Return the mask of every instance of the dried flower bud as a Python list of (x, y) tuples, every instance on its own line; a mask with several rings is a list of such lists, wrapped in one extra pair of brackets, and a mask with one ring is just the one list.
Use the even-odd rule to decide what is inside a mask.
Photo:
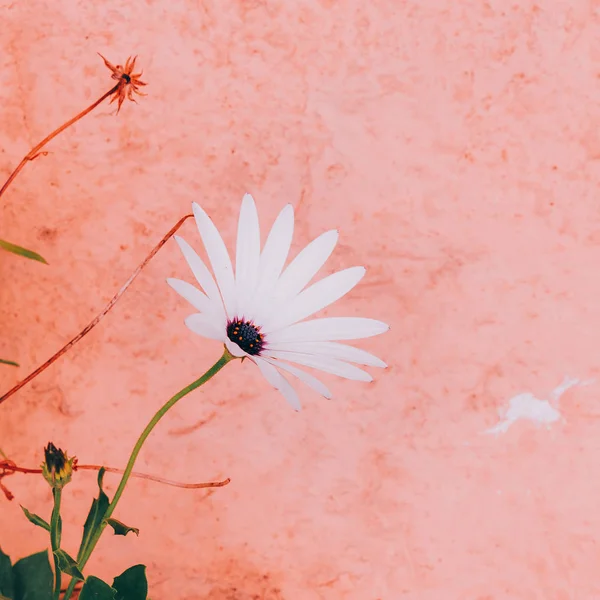
[(128, 58), (124, 66), (120, 65), (114, 65), (98, 53), (103, 60), (106, 66), (112, 73), (111, 78), (118, 82), (110, 102), (118, 101), (117, 114), (126, 98), (131, 101), (136, 102), (133, 93), (142, 96), (146, 96), (139, 89), (140, 86), (146, 86), (147, 84), (139, 79), (143, 73), (133, 73), (135, 65), (138, 56)]
[(68, 458), (67, 454), (60, 449), (55, 447), (53, 443), (49, 442), (47, 446), (44, 450), (45, 458), (45, 462), (41, 465), (42, 473), (44, 477), (51, 487), (62, 489), (65, 485), (71, 481), (73, 469), (73, 465), (75, 458)]

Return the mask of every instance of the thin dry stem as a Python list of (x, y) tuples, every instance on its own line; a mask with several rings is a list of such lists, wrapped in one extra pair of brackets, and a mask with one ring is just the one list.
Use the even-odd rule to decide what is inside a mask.
[(95, 327), (112, 308), (142, 270), (168, 240), (172, 237), (188, 218), (194, 215), (188, 214), (180, 219), (153, 249), (140, 265), (136, 269), (126, 282), (105, 307), (87, 326), (49, 359), (31, 373), (24, 379), (12, 388), (0, 398), (0, 404), (6, 400), (41, 373), (65, 353)]
[[(137, 472), (132, 472), (132, 476), (137, 478), (144, 479), (170, 486), (187, 489), (196, 489), (222, 487), (231, 482), (230, 478), (220, 481), (193, 483), (182, 483), (155, 476)], [(100, 470), (101, 466), (99, 465), (77, 465), (73, 470)], [(123, 474), (125, 470), (111, 467), (103, 467), (107, 473)]]
[(27, 163), (35, 159), (41, 154), (46, 154), (45, 152), (41, 152), (42, 148), (54, 138), (66, 129), (85, 116), (89, 113), (107, 98), (119, 90), (120, 84), (117, 84), (88, 107), (79, 113), (74, 117), (56, 129), (30, 150), (11, 174), (0, 190), (0, 198)]
[(128, 58), (124, 68), (119, 65), (115, 67), (100, 54), (106, 66), (112, 73), (111, 78), (119, 82), (88, 107), (56, 129), (30, 150), (11, 174), (0, 190), (0, 198), (26, 164), (42, 154), (46, 155), (48, 153), (41, 151), (44, 146), (63, 131), (88, 114), (108, 97), (113, 96), (111, 102), (118, 100), (118, 112), (125, 98), (135, 102), (133, 93), (143, 96), (146, 94), (141, 93), (138, 88), (147, 84), (139, 80), (142, 73), (136, 74), (132, 72), (135, 66), (137, 56), (132, 59)]
[[(156, 476), (138, 472), (132, 472), (132, 477), (152, 481), (166, 485), (186, 489), (198, 489), (222, 487), (231, 482), (230, 478), (221, 481), (217, 481), (193, 483), (183, 483)], [(14, 496), (2, 483), (2, 478), (18, 473), (27, 474), (41, 474), (43, 470), (38, 468), (32, 469), (19, 466), (10, 459), (0, 460), (0, 490), (4, 493), (8, 500), (12, 500)], [(75, 461), (73, 468), (74, 471), (83, 470), (88, 470), (99, 471), (102, 467), (101, 465), (80, 465)], [(124, 470), (112, 467), (104, 467), (104, 470), (108, 473), (123, 474)]]

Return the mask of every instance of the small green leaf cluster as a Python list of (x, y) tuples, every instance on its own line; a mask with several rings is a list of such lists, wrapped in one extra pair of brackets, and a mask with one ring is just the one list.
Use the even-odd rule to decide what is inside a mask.
[(9, 558), (0, 549), (0, 600), (59, 600), (61, 573), (68, 575), (73, 580), (84, 582), (79, 595), (79, 600), (146, 600), (148, 589), (144, 565), (133, 566), (114, 579), (111, 585), (94, 576), (85, 577), (82, 571), (83, 566), (95, 541), (107, 524), (114, 530), (114, 534), (124, 536), (131, 532), (139, 536), (139, 529), (128, 526), (114, 518), (104, 518), (111, 502), (103, 489), (104, 469), (100, 469), (98, 476), (98, 497), (93, 500), (84, 525), (82, 538), (76, 560), (59, 546), (62, 523), (59, 515), (54, 524), (22, 507), (25, 516), (32, 523), (53, 535), (53, 528), (58, 527), (58, 533), (54, 535), (59, 545), (53, 545), (55, 572), (52, 572), (47, 552), (43, 551), (20, 560), (13, 567)]
[[(18, 561), (13, 565), (9, 557), (0, 550), (0, 600), (53, 600), (53, 575), (48, 557), (48, 551), (42, 551), (26, 557)], [(148, 588), (144, 564), (131, 567), (114, 579), (111, 585), (94, 576), (90, 576), (86, 578), (80, 592), (79, 600), (147, 600)]]

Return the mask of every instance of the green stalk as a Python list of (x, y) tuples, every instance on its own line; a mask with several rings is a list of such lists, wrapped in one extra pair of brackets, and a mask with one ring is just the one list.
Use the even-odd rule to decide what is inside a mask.
[[(152, 418), (136, 442), (115, 494), (104, 516), (103, 523), (93, 534), (87, 547), (78, 563), (79, 569), (82, 571), (92, 553), (106, 526), (106, 520), (111, 517), (123, 493), (132, 472), (134, 465), (143, 445), (151, 432), (164, 415), (182, 398), (208, 381), (215, 375), (229, 362), (235, 358), (225, 347), (222, 357), (198, 379), (181, 390), (162, 406)], [(72, 579), (62, 600), (69, 600), (77, 581)]]
[(53, 488), (54, 504), (51, 517), (50, 526), (51, 547), (53, 554), (55, 571), (55, 581), (53, 599), (55, 600), (59, 600), (61, 588), (61, 571), (59, 567), (58, 559), (54, 552), (60, 548), (61, 538), (62, 523), (60, 515), (60, 511), (62, 488)]

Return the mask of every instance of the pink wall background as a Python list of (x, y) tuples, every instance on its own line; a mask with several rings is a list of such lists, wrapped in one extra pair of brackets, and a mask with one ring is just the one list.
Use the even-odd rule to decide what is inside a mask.
[[(372, 316), (393, 324), (390, 333), (360, 344), (391, 364), (370, 386), (325, 377), (336, 397), (328, 402), (302, 389), (303, 412), (295, 414), (250, 364), (234, 365), (180, 404), (152, 434), (137, 468), (187, 482), (231, 476), (232, 484), (211, 494), (133, 481), (115, 516), (141, 530), (140, 537), (103, 537), (89, 570), (108, 579), (137, 561), (148, 564), (152, 598), (426, 600), (587, 600), (600, 595), (600, 409), (598, 402), (600, 307), (600, 126), (600, 5), (596, 2), (396, 2), (320, 1), (51, 3), (33, 0), (0, 5), (0, 170), (5, 177), (38, 140), (112, 86), (97, 50), (116, 63), (137, 52), (149, 97), (125, 106), (117, 118), (105, 104), (52, 143), (51, 154), (30, 164), (2, 200), (0, 236), (43, 253), (50, 267), (0, 253), (0, 355), (20, 361), (21, 369), (0, 369), (3, 392), (57, 350), (98, 312), (170, 226), (197, 201), (212, 215), (231, 247), (242, 193), (253, 193), (265, 228), (287, 201), (297, 208), (296, 250), (328, 228), (340, 228), (341, 242), (328, 265), (329, 271), (358, 264), (369, 267), (365, 281), (328, 314)], [(122, 466), (141, 428), (166, 399), (205, 370), (221, 354), (219, 344), (194, 337), (182, 324), (189, 308), (164, 283), (166, 276), (189, 277), (175, 242), (169, 242), (113, 311), (81, 344), (0, 408), (0, 446), (22, 465), (37, 465), (48, 439), (88, 462)], [(48, 540), (22, 517), (19, 502), (46, 515), (51, 493), (42, 479), (16, 475), (6, 481), (17, 497), (11, 504), (0, 498), (0, 544), (15, 558), (43, 548)], [(94, 474), (81, 473), (67, 489), (64, 546), (74, 552), (95, 485)], [(516, 396), (503, 433), (485, 435)], [(556, 390), (567, 375), (578, 381), (567, 391)], [(196, 243), (194, 225), (188, 222), (182, 234)], [(118, 479), (106, 476), (109, 494)]]

